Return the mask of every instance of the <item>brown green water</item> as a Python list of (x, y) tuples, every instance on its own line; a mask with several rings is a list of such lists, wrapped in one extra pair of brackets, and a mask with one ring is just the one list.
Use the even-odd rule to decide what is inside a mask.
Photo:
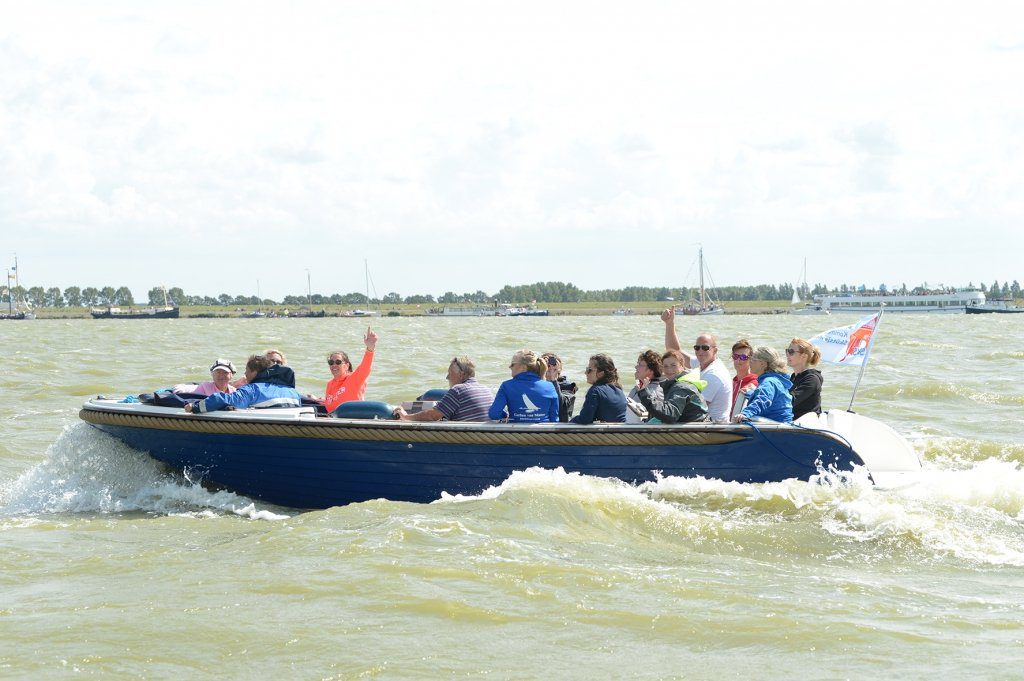
[[(382, 501), (301, 514), (192, 484), (77, 420), (78, 408), (88, 396), (133, 394), (203, 376), (215, 356), (239, 361), (270, 346), (283, 348), (305, 391), (321, 392), (327, 381), (326, 352), (340, 347), (359, 358), (364, 322), (342, 319), (1, 322), (0, 335), (6, 359), (0, 386), (0, 672), (3, 678), (608, 678), (1021, 678), (1024, 643), (1024, 316), (885, 316), (854, 409), (887, 422), (910, 439), (926, 464), (921, 483), (898, 491), (877, 491), (864, 479), (840, 487), (803, 482), (751, 485), (671, 478), (641, 488), (554, 471), (522, 471), (479, 497), (416, 505)], [(662, 324), (654, 317), (561, 318), (381, 319), (373, 322), (381, 338), (367, 397), (396, 403), (443, 383), (450, 356), (467, 353), (477, 361), (481, 382), (494, 386), (506, 377), (508, 360), (519, 347), (557, 351), (578, 383), (588, 355), (602, 350), (628, 369), (641, 349), (661, 346)], [(727, 346), (738, 336), (783, 348), (793, 335), (806, 337), (854, 318), (730, 316), (679, 322), (683, 341), (708, 328)], [(857, 370), (825, 366), (825, 406), (846, 408)]]

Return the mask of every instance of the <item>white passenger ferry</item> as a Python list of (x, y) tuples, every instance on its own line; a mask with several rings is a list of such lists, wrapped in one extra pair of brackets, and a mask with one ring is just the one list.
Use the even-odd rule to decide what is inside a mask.
[(817, 295), (813, 297), (822, 310), (832, 313), (868, 313), (876, 311), (884, 305), (885, 313), (953, 313), (964, 314), (967, 308), (985, 305), (985, 294), (977, 290), (964, 289), (949, 293), (911, 294), (904, 295), (890, 294), (855, 294)]

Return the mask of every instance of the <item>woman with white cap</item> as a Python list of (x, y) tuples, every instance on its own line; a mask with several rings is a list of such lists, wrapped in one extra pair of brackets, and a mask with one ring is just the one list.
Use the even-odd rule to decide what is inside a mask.
[(214, 361), (210, 368), (212, 380), (198, 384), (191, 392), (195, 394), (207, 395), (208, 396), (218, 392), (227, 393), (233, 393), (237, 389), (230, 382), (232, 377), (236, 371), (235, 367), (231, 361), (219, 358)]

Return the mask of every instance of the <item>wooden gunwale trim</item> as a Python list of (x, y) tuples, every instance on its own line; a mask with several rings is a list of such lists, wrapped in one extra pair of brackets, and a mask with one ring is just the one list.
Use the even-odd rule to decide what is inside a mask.
[(612, 432), (604, 430), (589, 433), (576, 431), (562, 432), (543, 432), (451, 429), (445, 430), (397, 426), (394, 421), (375, 426), (370, 424), (351, 426), (328, 422), (296, 420), (283, 423), (214, 419), (197, 416), (164, 416), (148, 414), (133, 414), (87, 409), (81, 409), (79, 418), (91, 424), (133, 428), (190, 432), (208, 434), (384, 442), (430, 443), (467, 445), (514, 446), (702, 446), (727, 444), (745, 439), (740, 433), (709, 430), (671, 430)]

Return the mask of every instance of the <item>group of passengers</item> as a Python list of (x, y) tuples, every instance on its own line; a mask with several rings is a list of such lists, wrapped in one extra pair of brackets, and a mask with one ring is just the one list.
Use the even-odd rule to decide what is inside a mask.
[[(401, 406), (394, 410), (394, 418), (411, 421), (506, 421), (519, 423), (566, 422), (578, 424), (605, 423), (670, 423), (744, 421), (759, 418), (788, 423), (808, 413), (821, 414), (822, 374), (814, 367), (820, 359), (820, 351), (805, 339), (792, 338), (784, 359), (770, 346), (753, 346), (743, 338), (732, 345), (732, 359), (735, 375), (731, 377), (719, 356), (716, 336), (705, 332), (697, 336), (692, 355), (683, 350), (675, 330), (675, 311), (671, 308), (660, 315), (665, 325), (665, 353), (646, 350), (637, 358), (632, 389), (625, 394), (613, 358), (602, 353), (591, 356), (584, 373), (589, 387), (578, 415), (572, 416), (578, 386), (565, 377), (561, 360), (553, 353), (538, 354), (528, 348), (515, 352), (509, 365), (511, 376), (494, 392), (477, 382), (475, 365), (469, 357), (457, 356), (450, 361), (447, 374), (449, 388), (441, 399), (422, 411), (407, 413)], [(295, 378), (281, 351), (274, 349), (249, 357), (243, 378), (231, 381), (236, 369), (230, 361), (217, 359), (210, 368), (212, 381), (189, 386), (184, 392), (207, 397), (186, 404), (186, 411), (202, 413), (227, 408), (299, 406), (304, 399), (295, 389)], [(369, 327), (364, 337), (365, 350), (360, 364), (354, 368), (345, 351), (330, 352), (327, 362), (332, 377), (322, 398), (305, 397), (332, 414), (345, 402), (363, 400), (378, 337)]]

